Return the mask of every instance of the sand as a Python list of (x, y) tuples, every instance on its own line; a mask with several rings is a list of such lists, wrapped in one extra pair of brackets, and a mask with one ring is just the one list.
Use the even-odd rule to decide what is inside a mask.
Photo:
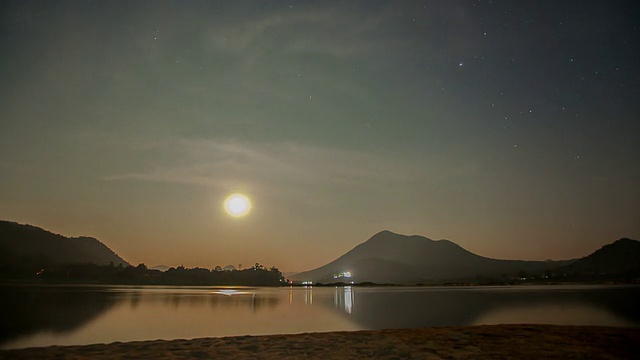
[(640, 329), (590, 326), (518, 325), (490, 325), (479, 326), (344, 332), (312, 333), (289, 335), (247, 336), (216, 338), (203, 338), (188, 340), (165, 340), (74, 346), (58, 346), (0, 351), (0, 359), (318, 359), (465, 359), (469, 358), (490, 359), (640, 359)]

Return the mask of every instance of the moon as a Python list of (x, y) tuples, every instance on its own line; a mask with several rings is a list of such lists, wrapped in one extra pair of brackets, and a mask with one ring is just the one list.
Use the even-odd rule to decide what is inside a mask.
[(238, 193), (229, 195), (225, 200), (224, 205), (225, 210), (228, 214), (234, 217), (241, 217), (247, 215), (251, 209), (252, 205), (250, 199), (246, 195)]

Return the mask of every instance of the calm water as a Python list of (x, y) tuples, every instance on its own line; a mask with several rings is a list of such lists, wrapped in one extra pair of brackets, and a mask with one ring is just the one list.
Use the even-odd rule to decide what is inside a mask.
[(531, 323), (627, 326), (640, 327), (640, 286), (531, 286), (509, 287), (395, 287), (361, 288), (357, 287), (271, 288), (170, 287), (84, 286), (2, 286), (0, 300), (0, 347), (5, 348), (98, 343), (139, 340), (188, 338), (217, 336), (272, 334), (391, 328), (511, 323)]

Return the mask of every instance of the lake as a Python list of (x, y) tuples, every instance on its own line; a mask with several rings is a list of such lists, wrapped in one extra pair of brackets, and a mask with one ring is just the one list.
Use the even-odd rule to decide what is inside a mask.
[(74, 345), (122, 341), (294, 333), (441, 326), (518, 323), (625, 326), (640, 327), (640, 286), (567, 285), (496, 287), (295, 287), (291, 288), (233, 287), (119, 286), (2, 286), (0, 300), (1, 317), (0, 332), (0, 349), (55, 345)]

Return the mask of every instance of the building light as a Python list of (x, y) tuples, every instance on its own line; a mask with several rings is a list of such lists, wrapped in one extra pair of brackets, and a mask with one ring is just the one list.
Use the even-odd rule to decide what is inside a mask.
[(334, 279), (345, 278), (351, 278), (352, 276), (351, 272), (349, 271), (344, 271), (346, 272), (337, 273), (339, 274), (334, 274), (333, 277)]

